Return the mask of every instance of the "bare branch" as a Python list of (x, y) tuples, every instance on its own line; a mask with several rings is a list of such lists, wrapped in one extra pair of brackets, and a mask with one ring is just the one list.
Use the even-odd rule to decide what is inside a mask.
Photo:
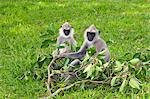
[(58, 57), (56, 57), (58, 56), (54, 57), (48, 66), (48, 82), (46, 83), (47, 87), (48, 90), (51, 95), (51, 90), (49, 86), (51, 86), (51, 76), (54, 75), (50, 73), (51, 69), (51, 66), (55, 61)]
[(60, 88), (53, 93), (49, 96), (46, 98), (49, 98), (55, 96), (60, 92), (68, 89), (80, 83), (91, 82), (92, 83), (101, 84), (105, 84), (103, 83), (108, 84), (109, 84), (109, 80), (111, 79), (107, 79), (104, 81), (98, 81), (86, 80), (78, 81), (74, 83), (63, 88)]

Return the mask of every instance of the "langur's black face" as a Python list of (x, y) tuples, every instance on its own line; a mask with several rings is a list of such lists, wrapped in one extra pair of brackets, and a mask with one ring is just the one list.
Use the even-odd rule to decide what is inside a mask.
[(89, 41), (93, 41), (94, 38), (96, 34), (95, 32), (87, 32), (87, 38)]
[(66, 36), (68, 36), (70, 33), (70, 29), (66, 30), (68, 29), (64, 29), (63, 31)]

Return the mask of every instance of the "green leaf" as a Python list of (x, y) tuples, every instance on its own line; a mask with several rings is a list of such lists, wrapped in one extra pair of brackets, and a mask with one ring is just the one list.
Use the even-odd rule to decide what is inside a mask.
[(85, 85), (85, 81), (84, 83), (83, 81), (80, 87), (82, 91), (82, 88), (84, 91), (85, 87), (84, 89)]
[(115, 62), (117, 67), (120, 66), (121, 66), (121, 62), (119, 61), (117, 61)]
[(90, 70), (92, 66), (92, 64), (89, 64), (85, 69), (83, 72), (84, 73)]
[(65, 61), (65, 65), (64, 63), (65, 66), (69, 64), (70, 59), (68, 57)]
[(64, 63), (63, 69), (67, 71), (69, 67), (68, 66), (70, 59), (68, 58), (67, 57)]
[(100, 60), (105, 60), (105, 56), (99, 55), (96, 57)]
[(87, 59), (88, 61), (90, 57), (88, 53), (86, 53), (86, 55), (83, 61), (81, 62), (83, 63), (87, 61)]
[(116, 61), (115, 63), (116, 65), (114, 71), (114, 72), (118, 72), (122, 70), (123, 63), (122, 65), (120, 61)]
[(61, 45), (56, 48), (60, 49), (65, 48), (65, 45)]
[(105, 54), (107, 50), (107, 49), (102, 50), (104, 51), (99, 52), (99, 55), (105, 55)]
[(121, 93), (123, 91), (126, 85), (127, 80), (125, 79), (127, 78), (125, 78), (122, 83), (119, 90)]
[(120, 67), (116, 67), (114, 70), (114, 72), (118, 72), (122, 70), (122, 69), (121, 65)]
[[(91, 64), (87, 67), (89, 67), (86, 72), (87, 72), (87, 77), (86, 78), (94, 76), (95, 75), (92, 75), (95, 70), (95, 66)], [(92, 79), (92, 78), (91, 77), (91, 79)]]
[(97, 66), (96, 67), (96, 71), (98, 71), (102, 72), (103, 71), (101, 67)]
[(100, 75), (98, 69), (97, 71), (96, 69), (95, 74), (96, 77)]
[(106, 68), (109, 64), (109, 62), (106, 62), (106, 63), (102, 65)]
[(134, 78), (131, 78), (129, 82), (129, 85), (133, 88), (135, 88), (140, 89), (139, 85), (140, 87), (140, 83)]
[(45, 60), (46, 56), (42, 55), (42, 56), (38, 58), (38, 62), (41, 62)]
[(100, 60), (98, 60), (98, 61), (101, 67), (102, 64), (102, 61)]
[(92, 74), (92, 69), (88, 71), (87, 72), (87, 77), (86, 78), (90, 77)]
[(111, 81), (111, 86), (114, 86), (116, 81), (117, 77), (113, 77)]
[(93, 80), (94, 79), (94, 75), (92, 75), (91, 80)]
[(134, 58), (140, 58), (141, 57), (141, 53), (135, 53), (133, 57)]
[(150, 60), (142, 63), (144, 64), (142, 65), (149, 65), (150, 64)]
[(52, 53), (52, 56), (55, 57), (58, 53), (57, 49), (56, 51), (55, 49)]
[(137, 58), (133, 58), (135, 59), (130, 60), (130, 62), (132, 65), (136, 65), (140, 60)]
[(137, 75), (142, 71), (142, 67), (141, 67), (136, 74)]
[(128, 66), (124, 66), (123, 68), (123, 72), (128, 72), (129, 69)]
[(60, 74), (62, 72), (59, 70), (53, 70), (51, 71), (55, 74)]
[(94, 54), (95, 52), (96, 54), (96, 49), (93, 47), (88, 49), (88, 53), (90, 56)]
[(64, 71), (67, 71), (68, 70), (68, 66), (66, 65), (64, 66), (63, 67)]
[(107, 76), (103, 73), (102, 72), (102, 77), (105, 79), (107, 79)]

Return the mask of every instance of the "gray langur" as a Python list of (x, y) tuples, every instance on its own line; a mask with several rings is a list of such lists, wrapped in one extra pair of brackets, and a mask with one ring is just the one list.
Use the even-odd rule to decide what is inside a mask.
[[(60, 27), (59, 31), (59, 35), (57, 39), (57, 43), (58, 49), (54, 51), (53, 50), (52, 56), (55, 57), (59, 56), (60, 54), (73, 52), (73, 50), (72, 46), (76, 46), (77, 44), (77, 43), (73, 36), (74, 34), (74, 28), (67, 22), (66, 22)], [(59, 64), (53, 64), (54, 69), (55, 67), (59, 67)]]
[(96, 53), (93, 55), (96, 56), (100, 53), (98, 52), (100, 52), (106, 49), (105, 58), (105, 59), (108, 63), (110, 60), (110, 53), (108, 49), (107, 45), (103, 39), (99, 37), (99, 35), (100, 31), (96, 29), (97, 28), (93, 25), (92, 25), (86, 29), (84, 33), (84, 42), (78, 52), (66, 53), (60, 54), (60, 57), (72, 58), (76, 59), (80, 59), (86, 55), (87, 51), (87, 49), (91, 47), (95, 47), (96, 49)]
[(67, 43), (71, 45), (72, 47), (72, 45), (75, 46), (77, 45), (77, 43), (73, 36), (74, 34), (74, 30), (72, 26), (67, 22), (65, 22), (61, 27), (59, 30), (59, 35), (57, 39), (57, 45), (60, 46), (64, 46), (64, 48), (59, 49), (59, 54), (71, 52), (71, 47), (68, 46), (64, 43)]
[(66, 42), (70, 42), (69, 43), (76, 46), (77, 43), (73, 36), (74, 34), (74, 30), (72, 26), (67, 22), (65, 22), (61, 27), (59, 30), (59, 37), (57, 39), (57, 43), (58, 45), (62, 44)]

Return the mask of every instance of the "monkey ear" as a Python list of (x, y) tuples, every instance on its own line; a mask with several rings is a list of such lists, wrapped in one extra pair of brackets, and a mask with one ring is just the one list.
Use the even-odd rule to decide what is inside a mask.
[(62, 28), (62, 25), (59, 27)]
[(71, 28), (73, 28), (72, 25)]
[(97, 32), (100, 34), (100, 31)]

